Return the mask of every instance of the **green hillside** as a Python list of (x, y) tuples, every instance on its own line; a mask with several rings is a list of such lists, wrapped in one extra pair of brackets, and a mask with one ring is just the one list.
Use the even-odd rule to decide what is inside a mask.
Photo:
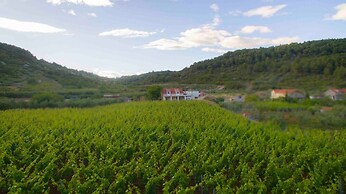
[(6, 91), (57, 91), (65, 89), (97, 88), (105, 79), (97, 76), (91, 73), (69, 69), (55, 63), (50, 63), (43, 60), (39, 60), (28, 51), (8, 44), (0, 43), (0, 86), (1, 90)]
[(250, 121), (216, 106), (198, 101), (181, 101), (179, 102), (150, 102), (130, 103), (83, 109), (49, 109), (0, 111), (0, 193), (342, 193), (346, 187), (346, 131), (297, 130), (281, 131), (274, 125), (264, 125)]
[[(237, 50), (233, 52), (229, 52), (216, 58), (194, 63), (189, 67), (177, 72), (173, 71), (169, 71), (153, 72), (140, 75), (128, 76), (116, 79), (117, 84), (137, 86), (156, 84), (202, 84), (225, 85), (227, 89), (244, 89), (261, 90), (266, 89), (292, 87), (310, 90), (324, 90), (330, 87), (346, 87), (346, 39), (332, 39), (326, 40), (312, 41), (266, 48)], [(39, 60), (28, 51), (8, 44), (0, 43), (0, 87), (2, 91), (12, 92), (15, 91), (56, 91), (70, 89), (100, 89), (114, 88), (115, 84), (110, 79), (102, 78), (90, 73), (69, 69), (55, 63), (50, 63), (43, 60)]]
[(238, 50), (233, 52), (229, 52), (216, 58), (195, 63), (189, 67), (177, 72), (156, 72), (135, 76), (125, 77), (117, 80), (121, 83), (132, 84), (152, 84), (165, 83), (196, 84), (210, 84), (225, 85), (229, 89), (244, 89), (248, 88), (258, 90), (285, 87), (295, 87), (305, 89), (323, 90), (329, 87), (346, 87), (346, 39), (333, 39), (327, 40), (311, 41), (303, 43), (294, 43), (287, 45), (278, 46), (266, 48)]

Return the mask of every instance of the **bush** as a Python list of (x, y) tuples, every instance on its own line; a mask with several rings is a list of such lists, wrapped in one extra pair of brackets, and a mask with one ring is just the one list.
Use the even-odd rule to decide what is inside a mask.
[(220, 97), (213, 99), (213, 101), (219, 104), (223, 102), (224, 102), (224, 98)]
[(257, 95), (253, 94), (254, 95), (246, 95), (245, 100), (246, 104), (248, 102), (255, 102), (259, 101), (259, 97)]
[(51, 93), (39, 93), (34, 95), (33, 94), (32, 101), (32, 102), (40, 104), (47, 104), (56, 103), (64, 101), (64, 100), (63, 96), (57, 95), (59, 94)]
[(158, 100), (162, 97), (161, 96), (162, 87), (160, 86), (152, 85), (154, 86), (150, 86), (147, 90), (147, 99), (150, 100)]

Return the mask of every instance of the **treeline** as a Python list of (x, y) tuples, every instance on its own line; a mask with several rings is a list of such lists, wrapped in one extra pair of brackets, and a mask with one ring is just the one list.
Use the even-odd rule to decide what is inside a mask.
[[(219, 84), (225, 84), (233, 88), (237, 88), (246, 87), (246, 84), (252, 84), (254, 88), (265, 89), (288, 86), (295, 87), (311, 88), (317, 85), (326, 86), (346, 86), (346, 39), (339, 39), (335, 40), (329, 40), (313, 41), (299, 44), (297, 43), (275, 47), (255, 49), (246, 49), (233, 52), (229, 52), (217, 58), (196, 63), (180, 72), (180, 77), (188, 82), (198, 82), (203, 83), (209, 81)], [(300, 83), (290, 82), (297, 77), (300, 79)]]
[(251, 99), (246, 97), (244, 103), (217, 101), (220, 106), (238, 114), (244, 114), (250, 119), (264, 123), (266, 122), (275, 123), (283, 129), (295, 128), (306, 129), (321, 129), (325, 130), (334, 129), (342, 130), (345, 129), (346, 123), (345, 117), (346, 117), (346, 100), (335, 101), (328, 98), (316, 99), (302, 99), (300, 100), (288, 98), (282, 98), (271, 101), (263, 101), (253, 98)]
[(147, 84), (174, 82), (192, 84), (192, 83), (225, 85), (231, 89), (243, 89), (250, 86), (254, 89), (266, 89), (284, 87), (297, 87), (305, 89), (313, 88), (317, 85), (324, 89), (330, 86), (339, 87), (346, 87), (346, 39), (331, 39), (327, 40), (311, 41), (303, 43), (294, 43), (287, 45), (255, 49), (245, 49), (227, 53), (216, 58), (195, 63), (189, 67), (177, 72), (154, 72), (142, 75), (119, 79), (119, 82), (129, 84), (138, 84), (142, 83)]
[(121, 97), (114, 99), (105, 99), (98, 93), (87, 91), (88, 92), (76, 94), (72, 93), (63, 93), (65, 94), (58, 93), (54, 93), (44, 92), (32, 94), (33, 93), (12, 93), (4, 94), (8, 96), (6, 97), (0, 97), (0, 110), (15, 109), (20, 109), (43, 108), (51, 108), (74, 107), (83, 108), (87, 107), (91, 107), (110, 104), (123, 102), (128, 101), (128, 97)]

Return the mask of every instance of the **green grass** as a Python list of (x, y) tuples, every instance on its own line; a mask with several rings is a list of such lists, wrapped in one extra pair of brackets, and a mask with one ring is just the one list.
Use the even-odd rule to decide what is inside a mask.
[(284, 111), (301, 110), (306, 110), (309, 106), (301, 104), (284, 102), (276, 101), (263, 101), (261, 102), (252, 102), (251, 104), (261, 111), (263, 110), (276, 111)]

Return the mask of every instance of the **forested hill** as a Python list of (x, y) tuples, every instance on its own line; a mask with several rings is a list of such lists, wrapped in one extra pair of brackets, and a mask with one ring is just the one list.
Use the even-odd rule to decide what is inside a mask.
[(177, 83), (196, 84), (212, 84), (225, 85), (230, 89), (243, 89), (247, 88), (258, 89), (265, 89), (285, 87), (295, 87), (305, 89), (323, 89), (327, 87), (346, 87), (346, 39), (331, 39), (327, 40), (312, 41), (301, 43), (294, 43), (287, 45), (278, 46), (266, 48), (238, 50), (233, 52), (228, 52), (223, 55), (216, 58), (195, 63), (189, 67), (177, 72), (154, 72), (136, 76), (124, 77), (117, 80), (122, 83), (133, 84), (153, 84), (173, 82)]
[(35, 90), (39, 91), (46, 90), (56, 91), (61, 89), (72, 88), (70, 89), (79, 88), (94, 88), (99, 86), (99, 84), (105, 79), (91, 73), (69, 69), (55, 63), (50, 63), (43, 60), (39, 60), (28, 51), (14, 46), (3, 43), (0, 43), (0, 87), (3, 90), (13, 89), (14, 90), (25, 90), (30, 91)]
[[(329, 87), (346, 87), (346, 39), (332, 39), (330, 40), (311, 41), (303, 43), (296, 43), (274, 47), (254, 49), (247, 49), (230, 52), (216, 58), (195, 63), (189, 67), (177, 72), (173, 71), (152, 72), (136, 76), (129, 76), (116, 79), (117, 83), (133, 85), (160, 84), (174, 83), (183, 84), (211, 84), (224, 85), (229, 89), (249, 89), (258, 90), (275, 88), (294, 87), (304, 89), (308, 89), (323, 90)], [(61, 89), (96, 88), (102, 86), (107, 79), (99, 77), (91, 73), (69, 69), (55, 63), (50, 63), (43, 60), (39, 60), (28, 51), (8, 44), (0, 43), (0, 87), (1, 91), (10, 90), (41, 91), (46, 90), (56, 91)]]

